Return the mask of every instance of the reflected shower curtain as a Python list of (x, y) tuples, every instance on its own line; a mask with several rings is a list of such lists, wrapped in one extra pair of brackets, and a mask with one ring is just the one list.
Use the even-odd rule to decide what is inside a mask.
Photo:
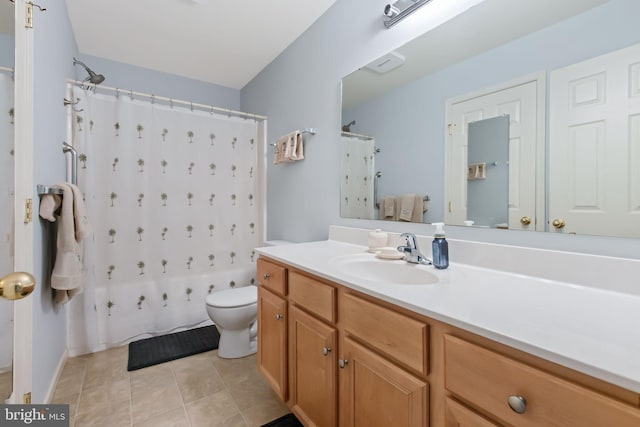
[(258, 219), (257, 122), (250, 120), (214, 115), (206, 112), (161, 105), (124, 96), (101, 95), (74, 86), (72, 99), (80, 99), (75, 106), (72, 120), (74, 144), (78, 152), (78, 178), (94, 233), (92, 239), (85, 240), (85, 261), (88, 282), (83, 296), (72, 304), (69, 324), (70, 352), (77, 354), (117, 345), (147, 334), (157, 334), (192, 326), (208, 321), (205, 305), (206, 296), (213, 292), (253, 283), (255, 274), (255, 248), (259, 243)]
[(341, 169), (342, 173), (341, 180), (341, 216), (349, 218), (375, 219), (374, 192), (374, 160), (375, 140), (341, 135)]
[[(12, 207), (14, 206), (14, 157), (13, 153), (14, 145), (14, 86), (12, 76), (4, 72), (0, 72), (0, 143), (2, 151), (0, 158), (0, 171), (2, 178), (3, 209), (0, 210), (0, 218), (3, 238), (2, 253), (0, 257), (0, 274), (4, 275), (14, 271), (13, 254), (12, 229), (14, 224)], [(12, 370), (13, 346), (4, 343), (11, 343), (13, 336), (13, 302), (0, 297), (0, 373)], [(0, 395), (0, 399), (7, 397)]]

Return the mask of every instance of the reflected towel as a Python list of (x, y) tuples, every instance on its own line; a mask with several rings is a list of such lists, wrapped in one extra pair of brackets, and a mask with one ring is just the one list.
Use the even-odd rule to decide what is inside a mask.
[(400, 196), (399, 209), (400, 210), (399, 215), (399, 220), (411, 222), (414, 214), (415, 206), (416, 194), (412, 193), (407, 193)]
[(420, 223), (424, 222), (424, 212), (428, 211), (427, 202), (425, 199), (424, 195), (420, 194), (415, 194), (413, 214), (410, 222)]
[(395, 219), (396, 211), (395, 206), (396, 202), (396, 198), (392, 196), (393, 197), (384, 197), (380, 202), (380, 210), (382, 218), (393, 220)]

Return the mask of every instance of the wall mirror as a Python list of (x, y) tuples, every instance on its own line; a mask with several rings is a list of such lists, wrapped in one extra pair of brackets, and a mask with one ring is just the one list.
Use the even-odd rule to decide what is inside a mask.
[[(0, 211), (1, 231), (2, 239), (0, 261), (0, 277), (14, 270), (12, 242), (7, 238), (10, 230), (13, 226), (13, 210), (6, 207), (13, 206), (14, 172), (14, 158), (13, 154), (14, 134), (14, 111), (13, 107), (14, 93), (13, 75), (15, 42), (14, 33), (14, 4), (8, 1), (0, 2), (0, 147), (2, 151), (0, 169), (2, 188), (2, 206), (6, 208)], [(11, 396), (13, 380), (12, 374), (13, 362), (13, 302), (0, 297), (0, 404)]]
[[(640, 15), (640, 2), (632, 0), (542, 0), (534, 2), (506, 0), (486, 0), (449, 21), (351, 73), (343, 79), (342, 122), (348, 132), (369, 138), (373, 146), (367, 181), (366, 193), (357, 194), (350, 188), (349, 200), (374, 201), (367, 209), (344, 209), (345, 199), (341, 194), (341, 214), (346, 217), (388, 219), (376, 206), (375, 199), (413, 194), (429, 197), (422, 221), (430, 223), (444, 220), (449, 224), (499, 228), (640, 238), (640, 128), (636, 92), (640, 83), (640, 55), (632, 47), (640, 43), (640, 35), (633, 17)], [(506, 165), (508, 177), (506, 220), (476, 221), (469, 217), (469, 189), (481, 180), (468, 180), (469, 123), (504, 116), (509, 122), (509, 147)], [(492, 109), (475, 107), (471, 101), (515, 87), (522, 90), (523, 104), (495, 97)], [(477, 152), (473, 163), (485, 166), (485, 176), (496, 175), (501, 168), (488, 166), (498, 161)], [(457, 156), (450, 157), (446, 145), (455, 142), (456, 135), (463, 135)], [(474, 199), (473, 206), (494, 203), (495, 193)], [(469, 108), (455, 118), (455, 105), (469, 101)], [(342, 160), (341, 184), (351, 172)], [(599, 109), (614, 112), (608, 117), (591, 114)], [(608, 102), (626, 96), (623, 106)], [(618, 204), (619, 212), (608, 212), (611, 204)], [(526, 115), (535, 117), (527, 122), (519, 120)], [(579, 107), (583, 107), (580, 118), (575, 118)], [(523, 105), (532, 105), (525, 113)]]

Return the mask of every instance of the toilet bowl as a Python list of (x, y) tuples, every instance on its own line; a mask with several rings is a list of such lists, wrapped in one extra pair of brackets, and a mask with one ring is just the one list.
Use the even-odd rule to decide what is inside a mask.
[(240, 358), (256, 353), (257, 349), (257, 286), (246, 286), (212, 293), (206, 299), (206, 309), (209, 316), (217, 328), (220, 334), (218, 349), (218, 356), (222, 358)]

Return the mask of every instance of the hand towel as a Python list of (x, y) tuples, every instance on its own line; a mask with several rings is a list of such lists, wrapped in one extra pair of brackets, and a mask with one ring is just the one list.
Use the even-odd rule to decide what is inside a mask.
[(386, 219), (394, 219), (395, 215), (395, 197), (384, 197), (380, 202), (380, 210), (382, 214), (381, 216)]
[(304, 159), (304, 151), (303, 140), (301, 131), (298, 130), (283, 136), (277, 139), (275, 144), (273, 164), (286, 163)]
[(286, 148), (288, 140), (288, 136), (284, 136), (277, 139), (274, 145), (274, 153), (273, 164), (278, 164), (284, 162)]
[(414, 213), (416, 194), (412, 193), (407, 193), (400, 196), (400, 205), (399, 220), (411, 222)]
[(51, 222), (56, 222), (55, 213), (61, 204), (61, 199), (59, 195), (49, 194), (43, 194), (40, 200), (39, 213), (39, 216)]
[(427, 206), (424, 197), (424, 195), (420, 194), (415, 194), (413, 214), (411, 218), (411, 222), (423, 223), (424, 219), (424, 214), (427, 210)]
[(58, 225), (56, 247), (56, 259), (51, 278), (51, 285), (55, 292), (54, 301), (60, 303), (65, 303), (76, 294), (82, 292), (85, 278), (82, 256), (82, 239), (89, 234), (91, 230), (87, 216), (81, 192), (75, 185), (67, 183), (60, 183), (51, 187), (63, 190), (62, 202)]

